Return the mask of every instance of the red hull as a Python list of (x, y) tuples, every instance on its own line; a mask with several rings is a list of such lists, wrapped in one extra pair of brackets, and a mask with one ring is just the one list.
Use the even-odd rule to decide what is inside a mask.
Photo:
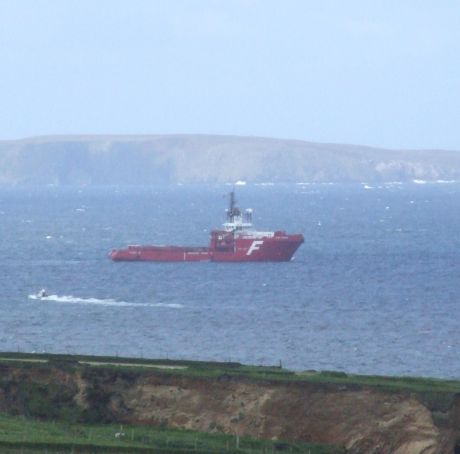
[(179, 247), (175, 246), (129, 246), (125, 249), (113, 249), (109, 255), (112, 260), (117, 261), (169, 261), (173, 262), (184, 261), (210, 261), (210, 254), (208, 248)]
[(204, 261), (227, 262), (254, 262), (277, 261), (289, 261), (304, 240), (303, 235), (299, 234), (288, 235), (283, 232), (276, 232), (267, 236), (242, 235), (237, 237), (224, 231), (212, 231), (209, 248), (197, 247), (155, 246), (129, 246), (124, 249), (115, 249), (109, 254), (111, 259), (115, 261), (142, 261), (189, 262)]

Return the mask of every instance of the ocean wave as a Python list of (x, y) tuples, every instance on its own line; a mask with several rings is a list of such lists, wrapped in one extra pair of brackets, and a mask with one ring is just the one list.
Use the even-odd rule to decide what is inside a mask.
[(415, 179), (411, 181), (416, 184), (453, 184), (459, 182), (456, 180), (445, 180), (441, 179), (435, 180), (427, 180)]

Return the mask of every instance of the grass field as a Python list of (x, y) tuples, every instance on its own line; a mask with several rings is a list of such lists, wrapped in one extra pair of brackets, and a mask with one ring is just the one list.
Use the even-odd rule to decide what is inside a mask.
[(281, 452), (288, 453), (337, 454), (344, 451), (336, 447), (324, 445), (295, 443), (287, 443), (279, 441), (256, 440), (245, 437), (240, 438), (235, 435), (210, 434), (181, 430), (176, 430), (164, 427), (138, 426), (68, 424), (60, 422), (45, 422), (0, 414), (0, 453), (7, 453), (95, 453), (103, 452), (114, 453), (184, 453), (188, 452), (201, 453), (245, 453), (249, 454)]

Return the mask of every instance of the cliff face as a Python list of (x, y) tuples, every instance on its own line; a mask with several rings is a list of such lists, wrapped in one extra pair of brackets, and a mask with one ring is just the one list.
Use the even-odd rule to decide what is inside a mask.
[(248, 137), (192, 135), (149, 136), (55, 136), (0, 142), (0, 184), (61, 184), (92, 185), (175, 183), (224, 183), (245, 180), (252, 182), (357, 182), (402, 181), (415, 179), (434, 180), (449, 180), (460, 179), (460, 152), (436, 150), (390, 150), (351, 145), (325, 144), (302, 141)]
[(130, 389), (114, 407), (115, 412), (121, 415), (123, 406), (127, 418), (148, 422), (164, 422), (173, 426), (203, 431), (217, 430), (222, 432), (242, 434), (262, 438), (329, 443), (344, 446), (352, 453), (390, 452), (394, 453), (441, 452), (442, 434), (434, 424), (430, 412), (419, 402), (411, 397), (391, 396), (368, 390), (352, 390), (322, 389), (312, 385), (292, 386), (268, 384), (256, 384), (229, 381), (208, 383), (173, 381), (166, 383), (150, 379)]
[(123, 423), (161, 424), (207, 432), (222, 432), (271, 439), (283, 439), (289, 441), (321, 442), (343, 446), (351, 453), (452, 453), (460, 439), (460, 398), (455, 398), (443, 408), (431, 408), (415, 395), (399, 392), (385, 392), (368, 387), (298, 382), (256, 381), (225, 375), (213, 378), (173, 375), (156, 372), (140, 372), (94, 368), (70, 368), (50, 367), (45, 368), (2, 366), (0, 373), (0, 411), (44, 418), (74, 417), (87, 422), (115, 421)]

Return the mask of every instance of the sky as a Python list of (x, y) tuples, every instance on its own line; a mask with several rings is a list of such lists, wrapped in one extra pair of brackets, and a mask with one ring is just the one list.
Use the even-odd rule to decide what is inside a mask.
[(391, 148), (440, 148), (460, 150), (460, 1), (454, 0), (77, 0), (0, 0), (0, 140), (52, 134), (152, 134), (199, 133), (271, 137), (335, 143), (349, 143)]

